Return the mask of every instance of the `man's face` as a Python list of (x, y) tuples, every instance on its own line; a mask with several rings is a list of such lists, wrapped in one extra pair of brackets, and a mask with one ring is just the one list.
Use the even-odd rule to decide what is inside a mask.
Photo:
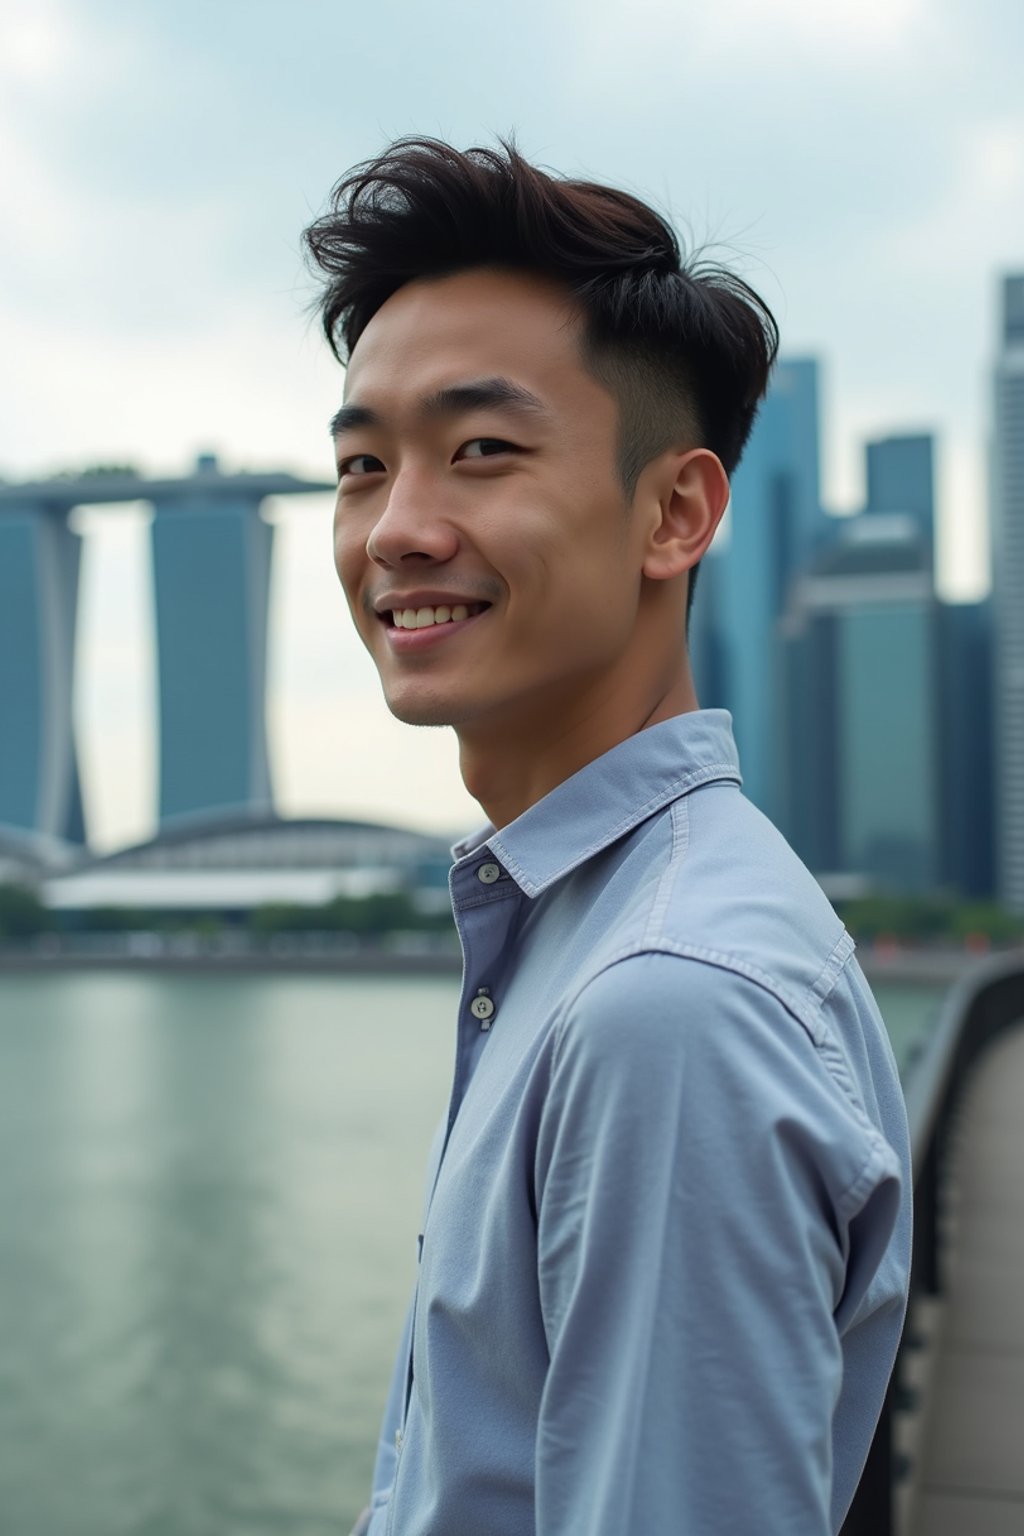
[(580, 362), (578, 321), (561, 289), (533, 275), (481, 269), (405, 285), (382, 306), (362, 334), (347, 369), (345, 406), (335, 424), (339, 482), (335, 522), (335, 561), (358, 631), (376, 662), (389, 708), (407, 723), (455, 725), (461, 734), (511, 728), (557, 734), (562, 721), (601, 699), (602, 686), (631, 646), (640, 592), (641, 540), (628, 514), (616, 468), (617, 404)]

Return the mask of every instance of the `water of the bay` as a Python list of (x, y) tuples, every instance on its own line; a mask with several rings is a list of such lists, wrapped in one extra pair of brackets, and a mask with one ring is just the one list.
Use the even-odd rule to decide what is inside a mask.
[[(364, 1501), (390, 1362), (413, 1277), (424, 1160), (449, 1088), (457, 985), (453, 979), (361, 979), (287, 974), (220, 977), (114, 972), (0, 977), (0, 1533), (16, 1536), (341, 1536)], [(876, 991), (900, 1058), (930, 1026), (937, 993), (881, 986)]]

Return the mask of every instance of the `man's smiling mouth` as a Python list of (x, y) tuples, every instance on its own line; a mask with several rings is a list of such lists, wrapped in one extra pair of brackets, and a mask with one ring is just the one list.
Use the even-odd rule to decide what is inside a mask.
[(483, 612), (491, 604), (479, 603), (443, 605), (387, 610), (381, 616), (391, 627), (408, 630), (429, 628), (439, 625), (462, 622)]

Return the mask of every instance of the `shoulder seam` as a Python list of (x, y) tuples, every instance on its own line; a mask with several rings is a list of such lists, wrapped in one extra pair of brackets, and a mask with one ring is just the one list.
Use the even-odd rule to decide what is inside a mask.
[[(652, 955), (663, 954), (725, 970), (742, 977), (771, 995), (805, 1032), (825, 1073), (852, 1112), (867, 1141), (868, 1150), (858, 1175), (843, 1195), (843, 1201), (854, 1212), (863, 1202), (861, 1191), (869, 1193), (874, 1181), (874, 1169), (885, 1169), (893, 1151), (869, 1116), (852, 1082), (845, 1058), (831, 1031), (824, 1027), (818, 1010), (809, 1018), (808, 1011), (768, 974), (738, 957), (697, 946), (676, 945), (664, 940), (655, 946), (629, 946), (612, 955), (564, 1000), (553, 1033), (553, 1046), (550, 1058), (549, 1076), (553, 1076), (559, 1059), (568, 1014), (590, 986), (611, 969), (630, 960)], [(823, 972), (834, 970), (837, 978), (843, 965), (835, 966), (833, 958), (845, 948), (844, 964), (853, 948), (853, 940), (847, 935), (835, 947)]]
[(814, 1027), (818, 1009), (810, 1009), (775, 976), (726, 949), (713, 949), (707, 945), (692, 945), (661, 937), (649, 943), (634, 943), (605, 956), (596, 971), (591, 971), (563, 1004), (563, 1011), (568, 1011), (591, 984), (607, 971), (626, 960), (638, 960), (646, 955), (671, 955), (679, 960), (691, 960), (721, 971), (732, 971), (772, 995), (803, 1027), (817, 1044), (818, 1029)]
[(554, 1034), (553, 1064), (560, 1048), (565, 1018), (586, 990), (603, 975), (614, 967), (632, 959), (661, 954), (684, 960), (691, 960), (715, 969), (725, 970), (741, 976), (768, 993), (800, 1024), (816, 1047), (820, 1045), (822, 1032), (816, 1010), (812, 1011), (769, 974), (738, 956), (697, 945), (675, 943), (666, 939), (659, 939), (655, 944), (631, 944), (605, 957), (598, 969), (591, 972), (562, 1003)]
[(855, 942), (851, 934), (843, 927), (837, 940), (817, 977), (808, 989), (809, 993), (818, 999), (819, 1004), (823, 1003), (834, 988), (855, 948)]

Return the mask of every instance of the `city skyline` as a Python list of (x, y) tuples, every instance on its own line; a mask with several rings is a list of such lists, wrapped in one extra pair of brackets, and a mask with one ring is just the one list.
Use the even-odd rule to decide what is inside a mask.
[[(0, 475), (14, 481), (101, 461), (176, 473), (207, 448), (229, 469), (284, 465), (317, 478), (331, 469), (325, 424), (340, 402), (343, 378), (317, 334), (298, 236), (341, 173), (403, 133), (434, 133), (465, 146), (515, 131), (521, 151), (542, 166), (627, 187), (669, 214), (688, 245), (705, 243), (761, 290), (780, 318), (785, 355), (822, 361), (822, 494), (828, 508), (851, 512), (865, 499), (860, 445), (887, 432), (936, 434), (939, 585), (945, 595), (974, 598), (985, 588), (987, 464), (999, 273), (1019, 268), (1024, 242), (1024, 106), (1018, 84), (1024, 13), (1012, 0), (865, 0), (828, 7), (790, 0), (768, 9), (738, 0), (693, 13), (660, 0), (526, 1), (499, 35), (454, 0), (413, 16), (391, 4), (343, 15), (323, 0), (298, 0), (285, 17), (265, 0), (248, 7), (244, 29), (227, 11), (197, 5), (100, 9), (79, 0), (10, 0), (0, 22), (0, 191), (16, 214), (0, 232), (0, 325), (12, 366), (0, 381)], [(455, 745), (447, 732), (406, 730), (388, 716), (370, 665), (352, 634), (330, 561), (330, 498), (297, 511), (277, 503), (270, 617), (271, 770), (283, 809), (413, 818), (448, 831), (479, 819), (459, 783)], [(79, 516), (84, 539), (79, 628), (88, 665), (76, 694), (84, 789), (99, 842), (112, 847), (146, 834), (156, 769), (146, 712), (153, 677), (152, 590), (138, 574), (150, 533), (142, 512)]]
[(746, 794), (776, 824), (830, 893), (951, 889), (978, 897), (994, 893), (993, 821), (992, 603), (943, 603), (934, 582), (935, 442), (930, 434), (889, 434), (864, 444), (867, 498), (856, 516), (827, 517), (819, 506), (819, 372), (814, 359), (782, 360), (736, 478), (732, 537), (707, 557), (691, 646), (698, 697), (732, 711)]
[[(144, 501), (152, 508), (146, 564), (153, 597), (148, 639), (156, 649), (148, 705), (158, 718), (155, 808), (160, 827), (193, 813), (243, 809), (302, 814), (273, 793), (266, 724), (274, 719), (275, 701), (267, 689), (268, 618), (275, 522), (261, 513), (273, 491), (318, 495), (317, 483), (291, 482), (287, 474), (230, 475), (208, 454), (182, 479), (146, 479), (133, 467), (97, 467), (76, 479), (65, 474), (33, 485), (0, 487), (2, 547), (20, 554), (27, 509), (88, 519), (92, 503)], [(800, 844), (802, 836), (787, 807), (795, 788), (781, 776), (787, 736), (797, 723), (782, 706), (781, 676), (773, 683), (765, 666), (765, 636), (777, 635), (796, 583), (815, 582), (815, 570), (858, 570), (868, 629), (875, 628), (872, 570), (886, 571), (897, 523), (915, 529), (930, 587), (934, 556), (935, 442), (931, 436), (890, 434), (864, 444), (867, 497), (857, 516), (829, 516), (821, 502), (819, 360), (781, 357), (733, 487), (736, 506), (705, 564), (690, 646), (702, 703), (732, 709), (742, 752), (746, 793)], [(67, 682), (71, 674), (75, 587), (82, 537), (70, 528), (62, 536), (75, 555), (55, 562), (70, 596), (61, 604), (43, 601), (57, 519), (43, 515), (41, 619), (56, 624), (67, 655), (54, 674), (60, 701), (44, 698), (44, 713), (59, 719), (57, 762), (67, 758)], [(921, 857), (907, 877), (917, 885), (924, 870), (946, 868), (937, 802), (929, 790), (933, 832), (921, 831)], [(821, 873), (857, 870), (859, 859), (815, 857), (810, 843), (803, 854)], [(82, 825), (74, 761), (63, 773), (75, 802), (66, 818), (69, 827)], [(939, 660), (937, 632), (919, 659), (939, 684)], [(938, 747), (937, 717), (917, 732), (917, 748)], [(872, 541), (883, 557), (849, 566), (849, 557)], [(912, 690), (901, 705), (894, 693), (891, 731), (919, 690)], [(105, 847), (91, 806), (87, 826), (93, 847)], [(863, 689), (870, 675), (860, 663), (849, 676)], [(372, 818), (395, 819), (392, 811), (374, 806), (362, 810)], [(837, 809), (824, 843), (842, 835)], [(23, 646), (12, 631), (6, 654), (21, 655)], [(816, 688), (834, 694), (838, 681), (823, 676)], [(33, 778), (29, 752), (19, 778), (27, 785)], [(822, 737), (823, 762), (840, 760)], [(1, 782), (3, 804), (14, 803)]]
[[(352, 815), (455, 835), (482, 818), (458, 778), (457, 743), (448, 731), (412, 732), (388, 715), (372, 666), (356, 640), (332, 566), (329, 548), (332, 496), (268, 497), (263, 512), (275, 541), (275, 563), (270, 582), (266, 685), (268, 755), (265, 764), (278, 810), (285, 815)], [(71, 516), (82, 549), (74, 709), (90, 842), (105, 852), (146, 839), (157, 826), (160, 791), (159, 678), (155, 634), (158, 620), (151, 551), (151, 512), (131, 505), (116, 510), (81, 506)], [(747, 531), (759, 512), (755, 462), (773, 421), (789, 421), (788, 433), (827, 436), (827, 409), (819, 412), (820, 359), (782, 357), (734, 486), (747, 502)], [(808, 439), (799, 451), (811, 454), (794, 514), (806, 540), (815, 528), (835, 530), (870, 503), (838, 512), (813, 498), (820, 448)], [(133, 753), (111, 783), (93, 720), (117, 719), (121, 741), (130, 740)], [(374, 768), (361, 785), (346, 769), (372, 739)], [(695, 613), (696, 629), (711, 605), (714, 559), (709, 559)], [(761, 804), (771, 804), (759, 781), (756, 756), (746, 753), (748, 789)], [(862, 445), (867, 493), (873, 455), (885, 450), (887, 437)], [(756, 699), (757, 640), (745, 641), (753, 669), (746, 693)], [(413, 760), (423, 793), (409, 798), (405, 764)], [(895, 434), (883, 424), (882, 430), (900, 446), (933, 439)], [(736, 726), (741, 739), (755, 724), (741, 709)], [(738, 567), (748, 571), (762, 541), (755, 540)], [(935, 488), (940, 503), (942, 482), (940, 442)], [(310, 755), (303, 743), (316, 739), (324, 749)], [(110, 628), (116, 593), (119, 600), (117, 629)], [(762, 709), (759, 724), (762, 736), (772, 723)]]

